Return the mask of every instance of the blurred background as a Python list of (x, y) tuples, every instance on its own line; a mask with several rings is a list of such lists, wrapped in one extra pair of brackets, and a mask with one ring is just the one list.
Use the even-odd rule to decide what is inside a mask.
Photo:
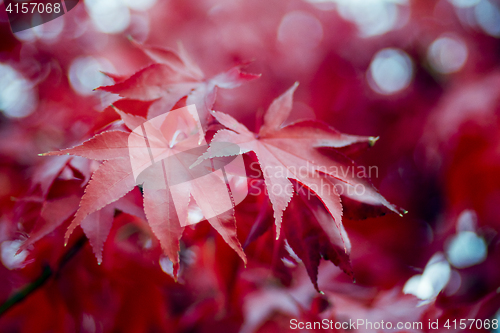
[[(42, 25), (12, 34), (4, 6), (0, 0), (0, 304), (25, 291), (27, 296), (21, 303), (1, 307), (0, 332), (288, 332), (291, 318), (308, 321), (326, 318), (338, 321), (353, 319), (423, 322), (425, 333), (427, 321), (467, 318), (500, 320), (500, 149), (500, 2), (495, 0), (182, 0), (85, 0), (65, 15)], [(262, 73), (262, 77), (236, 89), (219, 91), (214, 109), (226, 112), (256, 131), (256, 114), (261, 114), (275, 98), (299, 80), (290, 121), (301, 119), (318, 119), (347, 134), (379, 136), (376, 145), (355, 160), (362, 165), (379, 168), (371, 181), (389, 201), (410, 211), (402, 218), (394, 214), (363, 220), (343, 220), (352, 244), (352, 262), (356, 284), (331, 263), (321, 263), (318, 282), (323, 294), (316, 293), (301, 262), (280, 272), (270, 258), (275, 238), (269, 231), (245, 250), (249, 260), (247, 268), (206, 225), (187, 232), (183, 238), (182, 267), (179, 283), (171, 279), (171, 268), (161, 258), (144, 221), (126, 214), (118, 214), (105, 247), (103, 264), (98, 266), (89, 243), (75, 241), (70, 252), (64, 246), (63, 237), (68, 221), (19, 254), (15, 254), (40, 215), (41, 202), (33, 196), (35, 189), (47, 194), (46, 179), (56, 177), (79, 198), (94, 165), (84, 159), (60, 160), (37, 156), (43, 152), (74, 146), (119, 117), (108, 107), (114, 97), (93, 88), (113, 83), (102, 71), (128, 77), (150, 62), (130, 41), (129, 36), (139, 42), (176, 49), (180, 42), (208, 77), (248, 61), (247, 72)], [(238, 228), (245, 232), (256, 218), (256, 212), (237, 208)], [(478, 327), (467, 331), (488, 331)], [(454, 332), (453, 328), (433, 331)]]

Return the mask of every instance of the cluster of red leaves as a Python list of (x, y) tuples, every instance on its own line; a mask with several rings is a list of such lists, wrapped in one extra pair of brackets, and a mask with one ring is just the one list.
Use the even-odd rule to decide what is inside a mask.
[[(21, 120), (0, 117), (0, 200), (1, 204), (0, 235), (1, 250), (0, 293), (0, 332), (288, 332), (292, 318), (304, 321), (364, 319), (369, 321), (424, 322), (438, 319), (493, 318), (499, 309), (498, 175), (498, 40), (462, 24), (450, 1), (414, 2), (407, 6), (411, 13), (404, 27), (370, 39), (357, 37), (356, 28), (335, 13), (299, 0), (237, 2), (189, 0), (157, 3), (149, 13), (148, 45), (174, 45), (180, 39), (188, 49), (177, 52), (131, 42), (124, 36), (131, 35), (142, 41), (141, 24), (133, 25), (123, 34), (103, 34), (93, 30), (85, 6), (79, 5), (65, 17), (64, 33), (56, 40), (21, 40), (12, 35), (5, 20), (0, 20), (0, 62), (13, 67), (32, 83), (39, 97), (35, 113)], [(128, 167), (127, 136), (139, 124), (165, 112), (194, 103), (202, 117), (207, 142), (231, 142), (239, 145), (248, 169), (256, 173), (249, 182), (251, 193), (234, 210), (234, 219), (198, 223), (193, 227), (180, 228), (175, 217), (169, 218), (168, 194), (137, 187)], [(459, 278), (459, 289), (447, 288), (427, 305), (419, 306), (416, 298), (401, 292), (406, 281), (419, 272), (436, 252), (444, 251), (455, 232), (456, 219), (465, 208), (478, 213), (478, 233), (487, 243), (487, 260), (473, 267), (452, 270)], [(398, 94), (383, 97), (370, 90), (364, 75), (375, 52), (386, 47), (401, 48), (414, 60), (412, 85)], [(83, 56), (108, 58), (120, 75), (106, 73), (115, 83), (86, 96), (74, 91), (69, 73), (74, 60)], [(461, 37), (470, 52), (461, 72), (445, 75), (433, 71), (426, 58), (427, 47), (436, 37), (450, 32)], [(366, 179), (327, 171), (359, 165), (378, 165), (374, 182), (386, 198), (410, 210), (403, 219), (394, 214), (371, 218), (397, 209), (386, 201)], [(293, 35), (277, 36), (278, 29), (291, 18), (298, 19)], [(305, 28), (321, 24), (321, 40), (314, 47)], [(343, 195), (314, 193), (323, 183), (344, 189)], [(359, 184), (369, 191), (367, 196), (345, 195), (347, 187)], [(98, 106), (109, 92), (121, 97), (103, 111)], [(59, 156), (36, 156), (73, 145)], [(205, 154), (205, 158), (219, 157), (216, 144)], [(240, 72), (243, 65), (260, 77)], [(365, 135), (380, 135), (380, 140), (371, 149), (374, 139)], [(311, 173), (294, 173), (305, 164)], [(329, 123), (345, 132), (361, 135), (347, 135), (330, 128)], [(276, 168), (288, 170), (276, 178)], [(297, 121), (314, 115), (319, 120)], [(272, 187), (284, 189), (278, 196)]]
[[(296, 84), (272, 103), (264, 116), (263, 124), (256, 135), (226, 113), (211, 111), (214, 104), (217, 88), (232, 89), (259, 76), (242, 73), (238, 67), (205, 80), (202, 72), (187, 56), (182, 49), (180, 54), (168, 49), (144, 46), (134, 43), (155, 62), (128, 78), (123, 78), (112, 75), (117, 83), (99, 89), (117, 94), (126, 100), (121, 110), (114, 108), (121, 118), (121, 122), (112, 124), (105, 130), (78, 146), (42, 155), (71, 155), (104, 161), (92, 175), (73, 220), (66, 234), (66, 242), (75, 228), (80, 225), (89, 239), (99, 263), (102, 263), (102, 249), (110, 231), (115, 209), (138, 216), (137, 211), (141, 209), (131, 204), (125, 209), (121, 209), (121, 198), (136, 187), (130, 158), (128, 137), (133, 130), (162, 112), (166, 113), (183, 102), (196, 105), (203, 125), (210, 121), (210, 116), (227, 128), (217, 131), (211, 141), (210, 148), (200, 159), (228, 156), (226, 150), (217, 151), (217, 143), (231, 143), (239, 146), (239, 154), (253, 151), (258, 159), (269, 198), (273, 208), (276, 227), (276, 238), (279, 239), (283, 213), (295, 193), (291, 181), (319, 198), (330, 215), (322, 213), (320, 205), (312, 209), (307, 203), (293, 202), (288, 211), (295, 211), (285, 224), (286, 237), (292, 249), (304, 263), (316, 288), (319, 259), (323, 257), (340, 266), (348, 274), (353, 276), (349, 258), (350, 244), (343, 226), (341, 198), (334, 185), (346, 188), (351, 205), (379, 206), (380, 214), (384, 214), (382, 206), (399, 213), (397, 209), (383, 198), (367, 179), (355, 176), (348, 171), (356, 165), (344, 153), (352, 154), (373, 144), (375, 138), (353, 136), (342, 134), (323, 123), (315, 121), (301, 121), (282, 127), (291, 112)], [(150, 228), (159, 240), (165, 254), (173, 263), (173, 274), (176, 279), (179, 267), (179, 244), (188, 216), (188, 204), (195, 191), (201, 191), (199, 199), (195, 197), (198, 206), (209, 205), (217, 212), (217, 197), (210, 193), (210, 183), (201, 188), (191, 188), (185, 182), (183, 211), (176, 210), (169, 189), (153, 189), (149, 184), (163, 181), (163, 172), (152, 173), (150, 181), (143, 184), (144, 208)], [(218, 216), (207, 220), (246, 263), (246, 257), (236, 234), (235, 219)], [(51, 205), (65, 205), (68, 209), (55, 223), (36, 229), (18, 251), (22, 251), (66, 220), (74, 207), (65, 202), (57, 201)], [(125, 112), (130, 109), (129, 100), (154, 101), (148, 108), (147, 118)], [(166, 148), (168, 157), (178, 152), (176, 144)], [(164, 138), (173, 135), (166, 129), (162, 129)], [(360, 185), (364, 190), (362, 194), (352, 190)], [(302, 212), (308, 211), (312, 218), (301, 217)], [(362, 207), (354, 209), (360, 214), (366, 213)], [(59, 213), (44, 206), (54, 215)], [(267, 229), (257, 226), (263, 233)]]

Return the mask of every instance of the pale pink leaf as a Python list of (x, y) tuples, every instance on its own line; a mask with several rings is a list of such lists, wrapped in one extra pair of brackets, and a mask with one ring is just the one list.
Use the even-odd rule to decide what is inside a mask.
[(132, 190), (136, 185), (129, 159), (114, 159), (116, 160), (105, 161), (94, 173), (90, 181), (85, 190), (85, 193), (80, 203), (80, 207), (77, 212), (74, 219), (68, 229), (65, 236), (66, 242), (72, 232), (81, 222), (88, 215), (101, 209), (105, 206), (116, 201)]
[(44, 156), (65, 155), (74, 155), (96, 160), (106, 160), (120, 158), (127, 158), (129, 155), (129, 150), (128, 141), (129, 133), (121, 131), (107, 131), (99, 134), (77, 146), (59, 151), (45, 153)]
[(290, 113), (292, 109), (293, 101), (293, 95), (298, 86), (298, 81), (295, 84), (279, 97), (272, 102), (264, 116), (264, 124), (260, 129), (259, 134), (263, 136), (276, 131), (279, 130), (284, 121), (286, 120)]
[(93, 249), (94, 254), (95, 254), (99, 264), (103, 263), (102, 262), (102, 254), (104, 243), (108, 236), (111, 229), (114, 217), (114, 213), (115, 209), (112, 205), (108, 205), (97, 211), (92, 213), (88, 215), (82, 220), (80, 225), (88, 239)]

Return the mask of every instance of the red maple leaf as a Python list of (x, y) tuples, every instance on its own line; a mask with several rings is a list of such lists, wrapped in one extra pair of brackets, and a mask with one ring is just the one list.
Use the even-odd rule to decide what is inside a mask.
[[(158, 239), (165, 253), (174, 264), (174, 276), (179, 268), (179, 241), (188, 219), (188, 207), (192, 198), (213, 227), (218, 231), (226, 242), (246, 261), (245, 255), (237, 238), (234, 218), (227, 211), (227, 203), (232, 204), (226, 185), (221, 176), (212, 170), (212, 164), (202, 165), (196, 169), (189, 168), (206, 148), (200, 145), (200, 139), (205, 140), (200, 134), (201, 126), (199, 119), (192, 118), (184, 111), (191, 110), (187, 107), (161, 115), (153, 119), (156, 123), (117, 110), (125, 124), (130, 128), (135, 128), (134, 132), (116, 131), (105, 131), (76, 147), (46, 154), (50, 156), (68, 154), (104, 161), (94, 173), (86, 188), (78, 210), (66, 234), (66, 240), (78, 225), (82, 226), (100, 263), (103, 244), (109, 234), (114, 210), (123, 197), (140, 183), (144, 192), (144, 211), (150, 226)], [(143, 157), (134, 155), (148, 154), (148, 150), (139, 144), (146, 140), (146, 134), (140, 134), (145, 127), (148, 131), (148, 147), (152, 149), (152, 156)], [(141, 215), (131, 206), (123, 211), (136, 215)], [(193, 148), (197, 150), (204, 149), (198, 153), (192, 152)], [(174, 181), (180, 186), (171, 186)], [(150, 163), (151, 159), (158, 162)]]
[(144, 101), (155, 101), (149, 109), (148, 118), (151, 119), (172, 109), (179, 100), (187, 96), (186, 105), (195, 104), (200, 115), (201, 123), (205, 124), (215, 101), (217, 88), (232, 89), (237, 87), (244, 83), (260, 77), (260, 75), (250, 74), (241, 71), (241, 66), (234, 67), (207, 80), (200, 68), (191, 60), (181, 45), (179, 47), (180, 51), (176, 52), (170, 49), (143, 45), (136, 42), (132, 42), (154, 61), (154, 63), (142, 69), (127, 79), (114, 75), (108, 75), (118, 82), (111, 86), (100, 87), (101, 90), (117, 94), (121, 97)]
[[(195, 104), (202, 116), (200, 120), (204, 125), (209, 115), (208, 110), (213, 107), (217, 87), (231, 89), (260, 76), (241, 72), (239, 65), (210, 79), (206, 79), (200, 68), (188, 57), (181, 45), (179, 53), (169, 49), (142, 45), (131, 41), (155, 62), (128, 78), (118, 75), (106, 74), (115, 80), (116, 84), (98, 89), (118, 94), (126, 99), (152, 102), (148, 109), (148, 118), (152, 119), (172, 109), (179, 100), (185, 97), (188, 104)], [(108, 126), (108, 130), (100, 133), (78, 146), (58, 152), (52, 152), (44, 155), (60, 155), (69, 154), (104, 161), (94, 173), (86, 189), (78, 210), (66, 234), (66, 241), (75, 227), (81, 224), (93, 247), (99, 263), (102, 259), (102, 247), (109, 233), (116, 202), (134, 188), (136, 184), (129, 154), (129, 134), (123, 126)], [(236, 236), (234, 217), (228, 220), (221, 209), (216, 209), (218, 196), (211, 196), (202, 191), (221, 180), (214, 176), (210, 179), (212, 183), (205, 186), (199, 184), (181, 193), (175, 193), (174, 197), (182, 197), (182, 203), (175, 205), (171, 191), (167, 186), (159, 188), (155, 185), (166, 181), (160, 169), (153, 167), (144, 174), (144, 210), (151, 227), (158, 238), (166, 255), (171, 259), (177, 273), (179, 242), (187, 218), (190, 195), (207, 198), (205, 207), (199, 197), (197, 202), (206, 216), (208, 211), (212, 211), (216, 216), (209, 218), (210, 223), (215, 227), (229, 245), (238, 252), (242, 259), (247, 260)], [(148, 119), (123, 112), (115, 108), (127, 128), (133, 130), (145, 123)], [(159, 136), (173, 136), (178, 129), (165, 126)], [(161, 142), (173, 155), (182, 144), (172, 146), (172, 142)], [(184, 143), (199, 139), (187, 132)]]
[(351, 245), (343, 225), (340, 226), (340, 229), (336, 228), (331, 216), (322, 206), (320, 201), (316, 198), (310, 196), (310, 192), (306, 189), (302, 187), (294, 186), (297, 190), (284, 213), (284, 221), (283, 226), (284, 232), (287, 242), (291, 249), (302, 261), (315, 288), (320, 291), (317, 283), (318, 269), (321, 258), (328, 260), (341, 268), (347, 274), (353, 278), (353, 274), (349, 258), (351, 249)]
[[(341, 152), (353, 153), (373, 144), (374, 138), (343, 134), (320, 122), (304, 121), (281, 127), (291, 110), (296, 84), (272, 103), (264, 117), (264, 124), (256, 135), (227, 114), (219, 112), (210, 113), (229, 130), (218, 130), (211, 143), (209, 149), (202, 157), (199, 148), (195, 154), (189, 153), (182, 160), (166, 165), (166, 160), (193, 148), (204, 139), (202, 123), (214, 103), (216, 87), (233, 88), (258, 76), (241, 73), (238, 66), (207, 81), (200, 70), (185, 54), (181, 48), (181, 55), (171, 50), (137, 45), (156, 62), (127, 79), (115, 77), (118, 83), (101, 89), (118, 94), (122, 97), (147, 101), (156, 100), (149, 108), (148, 119), (115, 109), (126, 127), (117, 127), (99, 134), (79, 146), (45, 155), (60, 155), (69, 154), (104, 161), (94, 173), (86, 189), (77, 212), (66, 234), (66, 241), (76, 226), (81, 225), (89, 238), (99, 262), (102, 260), (102, 248), (110, 230), (115, 204), (138, 184), (138, 174), (144, 193), (144, 209), (148, 222), (166, 254), (173, 262), (175, 276), (179, 266), (179, 242), (188, 219), (188, 208), (193, 199), (210, 223), (245, 262), (246, 257), (238, 240), (234, 218), (226, 216), (222, 197), (228, 194), (214, 191), (224, 181), (214, 173), (214, 160), (254, 151), (259, 161), (272, 205), (278, 238), (283, 213), (293, 196), (292, 180), (318, 197), (333, 219), (332, 223), (310, 206), (303, 211), (311, 211), (319, 227), (304, 228), (299, 224), (296, 229), (308, 234), (313, 230), (319, 237), (312, 247), (295, 238), (295, 232), (286, 234), (305, 263), (315, 287), (320, 255), (341, 266), (348, 274), (352, 274), (349, 262), (348, 240), (342, 225), (342, 208), (340, 195), (365, 204), (384, 206), (399, 214), (397, 209), (383, 198), (367, 179), (358, 177), (348, 170), (356, 165)], [(197, 119), (175, 115), (175, 112), (163, 113), (187, 95), (186, 103), (196, 103), (201, 109), (201, 117)], [(144, 140), (156, 150), (139, 158), (148, 161), (135, 165), (130, 151), (145, 148), (135, 144)], [(192, 175), (199, 170), (210, 169), (204, 160), (210, 160), (212, 171), (201, 181)], [(162, 118), (159, 126), (148, 126), (149, 122)], [(145, 126), (155, 133), (147, 141)], [(180, 184), (179, 177), (184, 180), (183, 186), (172, 187), (172, 180)], [(363, 188), (363, 194), (351, 190), (359, 186)], [(189, 176), (184, 179), (176, 170), (181, 170), (181, 174)], [(160, 163), (149, 164), (149, 158)], [(303, 204), (297, 202), (291, 210)]]
[[(254, 151), (258, 159), (273, 208), (278, 239), (279, 238), (283, 212), (293, 196), (292, 179), (306, 187), (320, 199), (333, 218), (337, 227), (341, 231), (342, 209), (340, 194), (347, 194), (350, 199), (373, 205), (381, 205), (401, 215), (400, 210), (386, 200), (373, 186), (366, 177), (358, 177), (357, 173), (353, 171), (357, 165), (340, 151), (350, 145), (357, 147), (372, 145), (376, 139), (372, 137), (355, 136), (343, 134), (320, 122), (314, 121), (300, 121), (281, 128), (292, 108), (293, 94), (298, 85), (297, 83), (272, 102), (264, 117), (264, 123), (258, 134), (251, 132), (243, 125), (227, 114), (215, 111), (212, 114), (221, 124), (228, 128), (218, 131), (213, 138), (209, 149), (198, 161), (209, 158), (228, 156), (227, 143), (232, 143), (240, 146), (240, 154)], [(356, 185), (364, 191), (355, 191)]]

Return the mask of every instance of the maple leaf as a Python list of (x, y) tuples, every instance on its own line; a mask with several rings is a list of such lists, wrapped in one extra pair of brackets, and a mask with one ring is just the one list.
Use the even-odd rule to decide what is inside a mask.
[(95, 212), (89, 214), (82, 220), (80, 224), (92, 247), (95, 255), (99, 264), (102, 264), (102, 252), (104, 244), (110, 232), (116, 210), (145, 219), (145, 217), (143, 209), (137, 206), (137, 191), (130, 191), (127, 195)]
[(144, 101), (156, 101), (149, 107), (148, 118), (151, 119), (172, 109), (179, 100), (187, 96), (186, 105), (195, 104), (200, 114), (200, 120), (204, 126), (210, 111), (214, 104), (217, 88), (232, 89), (244, 83), (260, 77), (260, 75), (250, 74), (241, 71), (241, 66), (234, 67), (209, 79), (206, 78), (201, 70), (189, 57), (181, 45), (179, 53), (169, 49), (144, 45), (132, 41), (134, 45), (143, 51), (154, 63), (140, 70), (127, 79), (120, 76), (110, 75), (117, 81), (114, 85), (101, 87), (97, 89), (117, 94), (122, 97)]
[[(197, 164), (204, 159), (230, 155), (224, 146), (231, 142), (240, 147), (239, 155), (253, 150), (258, 159), (273, 208), (277, 238), (279, 238), (283, 212), (293, 196), (293, 187), (290, 179), (294, 180), (307, 188), (319, 198), (333, 218), (338, 229), (342, 231), (342, 208), (340, 196), (337, 187), (353, 189), (357, 186), (363, 188), (363, 193), (352, 192), (350, 197), (375, 205), (382, 205), (399, 214), (399, 210), (382, 196), (378, 192), (368, 180), (350, 172), (356, 166), (354, 162), (335, 149), (347, 147), (354, 144), (359, 147), (361, 143), (366, 146), (374, 144), (375, 138), (349, 135), (343, 134), (320, 122), (314, 121), (302, 121), (281, 127), (291, 112), (294, 92), (298, 85), (296, 82), (290, 89), (273, 101), (264, 116), (264, 122), (258, 134), (251, 132), (243, 125), (227, 114), (215, 111), (211, 114), (228, 129), (219, 130), (214, 136), (207, 152), (197, 160)], [(326, 154), (321, 148), (329, 148)]]
[[(23, 198), (18, 201), (17, 209), (20, 214), (15, 218), (30, 226), (30, 220), (34, 223), (30, 229), (29, 236), (22, 244), (17, 252), (21, 252), (58, 227), (76, 212), (81, 194), (82, 185), (87, 182), (87, 174), (89, 174), (89, 164), (87, 160), (78, 157), (64, 156), (58, 156), (46, 160), (34, 171), (32, 183), (30, 190), (31, 194)], [(36, 215), (32, 215), (33, 211), (30, 206), (38, 207), (40, 209), (35, 209)]]
[(166, 254), (174, 264), (174, 276), (176, 276), (179, 265), (179, 241), (185, 225), (189, 224), (188, 219), (188, 206), (192, 197), (208, 221), (246, 263), (246, 257), (237, 238), (234, 219), (225, 214), (233, 205), (224, 180), (227, 175), (214, 169), (228, 163), (215, 159), (194, 169), (189, 168), (206, 149), (200, 140), (204, 141), (203, 131), (194, 106), (190, 106), (164, 114), (146, 122), (145, 118), (134, 116), (116, 109), (127, 128), (135, 128), (132, 132), (118, 131), (105, 131), (75, 147), (45, 154), (49, 156), (70, 154), (104, 161), (91, 177), (74, 218), (66, 233), (66, 241), (77, 226), (81, 225), (90, 240), (99, 263), (102, 259), (102, 247), (111, 227), (113, 211), (118, 200), (135, 188), (136, 184), (142, 184), (144, 193), (144, 211), (149, 224)]
[[(279, 277), (284, 277), (288, 272), (286, 265), (282, 266), (283, 262), (302, 261), (312, 283), (317, 291), (319, 291), (317, 280), (318, 276), (318, 269), (321, 258), (328, 260), (338, 266), (353, 279), (353, 273), (350, 262), (351, 243), (343, 226), (339, 230), (336, 226), (331, 215), (325, 210), (320, 200), (313, 195), (307, 188), (293, 181), (294, 195), (284, 213), (283, 222), (283, 231), (287, 242), (282, 238), (275, 243), (273, 266), (274, 274)], [(262, 235), (272, 227), (273, 220), (267, 196), (264, 196), (262, 208), (253, 223), (244, 245), (245, 247)]]
[(78, 203), (80, 199), (78, 195), (73, 195), (57, 199), (44, 201), (39, 216), (30, 232), (29, 238), (24, 241), (17, 252), (18, 254), (40, 239), (51, 232), (63, 223), (67, 219), (74, 214), (78, 206)]
[(70, 161), (72, 157), (66, 156), (62, 157), (56, 157), (47, 160), (42, 163), (35, 171), (32, 177), (32, 182), (31, 191), (35, 193), (35, 188), (39, 187), (41, 196), (46, 196), (50, 188), (57, 177), (63, 170)]
[(298, 186), (294, 184), (297, 191), (293, 197), (284, 213), (284, 222), (283, 226), (284, 232), (287, 242), (293, 251), (303, 262), (310, 278), (317, 291), (320, 291), (317, 282), (318, 272), (318, 268), (321, 258), (328, 260), (338, 266), (347, 274), (353, 278), (353, 274), (349, 257), (350, 255), (351, 245), (343, 225), (338, 230), (332, 218), (322, 206), (320, 201), (316, 198), (312, 197), (307, 189)]

